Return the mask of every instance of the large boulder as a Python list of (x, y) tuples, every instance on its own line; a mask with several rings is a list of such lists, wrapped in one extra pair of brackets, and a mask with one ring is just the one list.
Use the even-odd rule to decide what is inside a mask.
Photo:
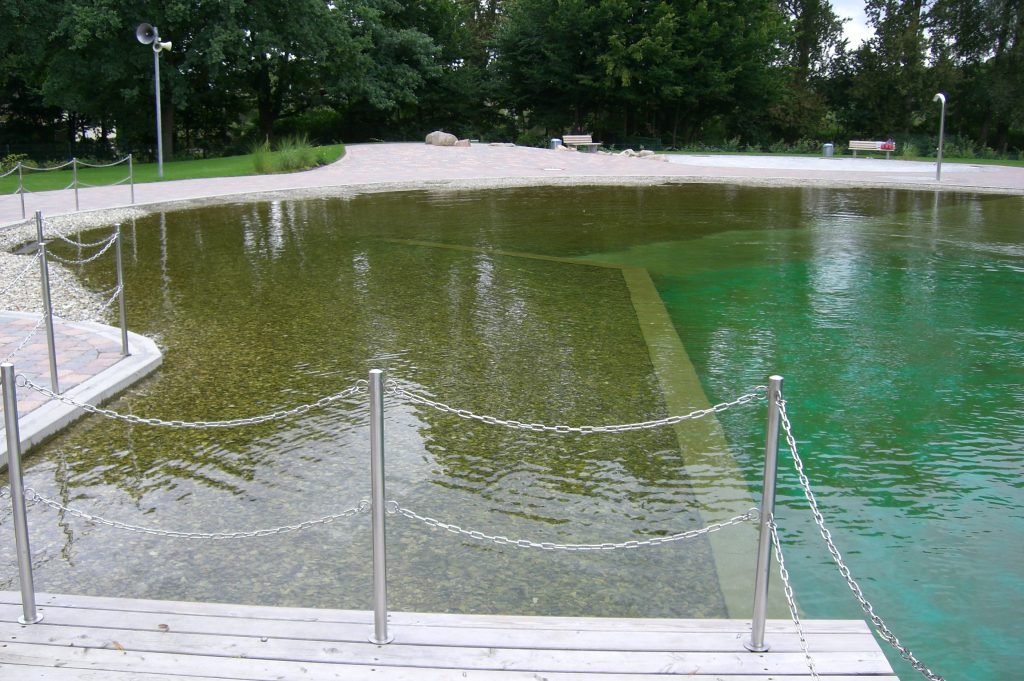
[(426, 136), (425, 141), (428, 144), (439, 146), (455, 146), (459, 139), (454, 135), (441, 131), (433, 131)]

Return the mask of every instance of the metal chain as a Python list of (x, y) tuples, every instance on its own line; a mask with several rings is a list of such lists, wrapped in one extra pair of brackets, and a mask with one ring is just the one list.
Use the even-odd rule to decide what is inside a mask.
[(852, 576), (832, 538), (831, 532), (826, 528), (824, 518), (820, 511), (808, 477), (804, 471), (804, 466), (799, 454), (786, 409), (786, 402), (780, 395), (778, 399), (781, 420), (787, 441), (800, 482), (820, 533), (826, 544), (829, 552), (850, 589), (858, 601), (862, 610), (868, 616), (879, 636), (899, 652), (900, 656), (930, 681), (944, 681), (944, 678), (934, 673), (913, 655), (910, 650), (902, 645), (880, 616), (875, 613), (873, 606), (865, 597), (860, 586)]
[(130, 157), (126, 156), (119, 160), (106, 164), (92, 164), (79, 160), (77, 162), (79, 166), (87, 167), (92, 168), (104, 168), (113, 167), (121, 164), (126, 162)]
[(802, 651), (806, 659), (808, 668), (813, 679), (819, 680), (820, 678), (813, 660), (810, 654), (809, 648), (796, 605), (794, 593), (791, 584), (788, 571), (785, 566), (782, 550), (775, 521), (774, 514), (769, 517), (768, 527), (770, 528), (775, 557), (778, 565), (779, 571), (784, 587), (784, 592), (792, 620), (798, 633)]
[(396, 381), (388, 380), (387, 389), (394, 395), (464, 419), (516, 429), (538, 432), (551, 432), (565, 434), (617, 433), (631, 431), (649, 429), (672, 425), (688, 420), (695, 420), (712, 414), (724, 412), (732, 407), (749, 403), (755, 400), (766, 398), (768, 389), (764, 386), (758, 386), (754, 392), (746, 394), (730, 402), (721, 403), (709, 408), (693, 411), (688, 414), (641, 422), (610, 425), (583, 426), (551, 425), (540, 423), (528, 423), (478, 414), (468, 410), (456, 408), (403, 389)]
[(3, 359), (3, 362), (8, 362), (23, 349), (43, 325), (45, 321), (45, 316), (41, 315), (40, 318), (30, 332), (24, 337), (16, 348)]
[(58, 394), (33, 382), (23, 374), (18, 374), (17, 379), (18, 386), (32, 389), (51, 399), (55, 399), (91, 413), (133, 424), (188, 429), (228, 428), (253, 425), (300, 415), (324, 407), (367, 390), (366, 380), (359, 380), (352, 386), (338, 393), (324, 397), (312, 403), (301, 405), (291, 409), (275, 411), (262, 415), (218, 421), (198, 421), (168, 420), (152, 417), (143, 417), (132, 414), (122, 414), (118, 412), (75, 400), (67, 395)]
[(76, 161), (72, 160), (56, 166), (48, 167), (36, 167), (23, 164), (20, 164), (23, 170), (26, 170), (38, 172), (45, 172), (59, 170), (71, 165)]
[(108, 240), (116, 236), (116, 233), (94, 242), (81, 242), (74, 239), (69, 235), (61, 231), (52, 224), (48, 226), (50, 231), (57, 236), (57, 238), (71, 245), (82, 248), (94, 248), (106, 244)]
[(101, 243), (105, 243), (104, 247), (90, 257), (82, 259), (66, 259), (48, 251), (47, 256), (65, 265), (71, 266), (87, 264), (96, 260), (106, 253), (117, 241), (117, 236), (114, 234)]
[(409, 509), (401, 507), (397, 501), (387, 501), (386, 512), (392, 515), (398, 514), (423, 523), (427, 526), (466, 536), (476, 540), (487, 541), (500, 545), (547, 550), (558, 550), (574, 552), (616, 550), (655, 546), (694, 538), (712, 533), (730, 526), (757, 519), (759, 515), (758, 509), (752, 509), (746, 513), (722, 522), (709, 525), (703, 528), (663, 537), (614, 543), (586, 544), (567, 544), (548, 542), (536, 542), (526, 539), (515, 539), (503, 536), (490, 535), (476, 530), (468, 530), (454, 524), (445, 523), (433, 518), (420, 515)]
[(57, 501), (41, 495), (31, 488), (26, 488), (25, 493), (27, 502), (39, 503), (65, 514), (90, 522), (136, 533), (173, 538), (221, 540), (272, 536), (307, 529), (312, 526), (330, 523), (337, 520), (354, 516), (368, 511), (371, 503), (364, 498), (355, 506), (338, 513), (332, 514), (290, 525), (247, 531), (221, 532), (189, 532), (145, 527), (108, 519), (66, 506)]
[(0, 296), (4, 296), (17, 284), (18, 284), (28, 271), (33, 267), (37, 265), (39, 255), (29, 256), (29, 261), (22, 270), (18, 272), (8, 285), (0, 292)]

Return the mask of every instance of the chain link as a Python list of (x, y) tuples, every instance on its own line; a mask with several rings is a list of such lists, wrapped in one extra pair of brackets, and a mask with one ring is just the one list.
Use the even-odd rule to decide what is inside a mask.
[(51, 399), (56, 399), (90, 413), (133, 424), (184, 429), (200, 429), (229, 428), (254, 425), (270, 421), (280, 420), (323, 408), (333, 403), (366, 391), (366, 380), (359, 380), (352, 386), (338, 393), (321, 398), (315, 402), (284, 410), (279, 410), (262, 415), (218, 421), (198, 421), (168, 420), (152, 417), (143, 417), (131, 414), (124, 414), (79, 401), (65, 395), (58, 394), (33, 382), (23, 374), (17, 374), (17, 384), (22, 387), (27, 387)]
[(85, 242), (77, 241), (69, 235), (62, 232), (52, 224), (47, 227), (52, 233), (56, 235), (58, 239), (76, 247), (83, 248), (94, 248), (106, 244), (109, 239), (116, 237), (116, 233), (94, 242)]
[(98, 252), (87, 258), (79, 259), (66, 259), (57, 255), (51, 251), (47, 251), (47, 257), (67, 266), (75, 266), (87, 264), (96, 260), (105, 254), (117, 241), (116, 232), (101, 243), (106, 244)]
[(174, 538), (220, 540), (273, 536), (303, 530), (313, 526), (330, 523), (337, 520), (368, 512), (371, 503), (364, 498), (355, 506), (338, 513), (332, 514), (290, 525), (247, 531), (221, 532), (189, 532), (145, 527), (108, 519), (66, 506), (57, 501), (38, 494), (33, 488), (26, 488), (25, 493), (27, 501), (44, 505), (61, 513), (81, 519), (88, 522), (137, 533), (149, 535)]
[(758, 509), (752, 509), (746, 513), (719, 523), (715, 523), (699, 529), (663, 537), (614, 543), (582, 544), (568, 544), (548, 542), (537, 542), (526, 539), (516, 539), (498, 535), (491, 535), (475, 530), (468, 530), (454, 524), (446, 523), (433, 518), (420, 515), (409, 509), (401, 507), (397, 501), (392, 500), (386, 503), (386, 511), (392, 515), (399, 514), (422, 523), (432, 528), (437, 528), (477, 540), (490, 542), (500, 545), (547, 550), (557, 550), (573, 552), (604, 551), (655, 546), (694, 538), (712, 533), (730, 526), (757, 519), (759, 515)]
[(576, 426), (533, 423), (502, 419), (492, 416), (478, 414), (468, 410), (456, 408), (403, 389), (396, 381), (388, 380), (387, 389), (394, 395), (467, 420), (475, 420), (486, 424), (502, 426), (513, 429), (564, 434), (616, 433), (649, 429), (678, 424), (683, 421), (699, 419), (709, 415), (723, 412), (732, 407), (749, 403), (755, 400), (765, 399), (767, 395), (767, 386), (758, 386), (754, 392), (743, 395), (730, 402), (724, 402), (709, 408), (694, 411), (684, 415), (678, 415), (650, 421), (610, 425), (592, 425)]
[(785, 564), (774, 516), (773, 513), (769, 518), (768, 526), (770, 530), (776, 559), (783, 584), (785, 596), (792, 620), (798, 633), (802, 650), (806, 659), (808, 668), (813, 679), (819, 680), (820, 678), (813, 660), (810, 654), (809, 648), (796, 605), (794, 593), (791, 584), (788, 571)]
[(804, 495), (808, 502), (819, 531), (827, 546), (828, 550), (851, 591), (858, 601), (863, 612), (868, 616), (879, 636), (899, 652), (900, 656), (930, 681), (944, 681), (944, 678), (934, 673), (913, 655), (910, 650), (902, 645), (880, 616), (875, 613), (873, 605), (866, 599), (859, 584), (852, 576), (832, 538), (831, 532), (826, 528), (824, 518), (820, 511), (808, 477), (804, 471), (804, 466), (799, 454), (786, 409), (786, 401), (779, 395), (780, 418), (785, 434), (785, 438), (791, 453)]
[(19, 271), (11, 281), (0, 293), (0, 297), (5, 296), (14, 286), (18, 284), (21, 280), (28, 272), (32, 268), (37, 265), (39, 257), (38, 255), (29, 256), (27, 264)]
[(40, 318), (29, 333), (24, 337), (16, 348), (3, 359), (3, 362), (8, 362), (24, 348), (35, 335), (43, 325), (46, 317), (41, 315)]

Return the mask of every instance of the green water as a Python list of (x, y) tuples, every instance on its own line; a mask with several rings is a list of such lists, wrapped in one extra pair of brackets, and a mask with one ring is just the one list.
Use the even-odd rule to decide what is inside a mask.
[[(140, 414), (189, 419), (231, 418), (301, 404), (342, 389), (378, 366), (418, 391), (459, 407), (524, 421), (581, 424), (634, 421), (668, 415), (662, 385), (620, 266), (649, 271), (711, 403), (731, 399), (776, 372), (785, 375), (790, 414), (817, 496), (843, 554), (874, 604), (902, 641), (938, 672), (957, 679), (1014, 679), (1020, 638), (1024, 417), (1024, 240), (1021, 198), (851, 190), (669, 187), (510, 190), (460, 193), (413, 192), (360, 198), (232, 206), (166, 213), (126, 226), (130, 326), (157, 338), (167, 352), (164, 369), (113, 405)], [(388, 406), (388, 495), (420, 513), (493, 534), (558, 542), (622, 541), (687, 530), (730, 515), (705, 503), (713, 485), (742, 512), (748, 486), (758, 494), (764, 404), (729, 411), (718, 418), (745, 482), (692, 476), (686, 467), (687, 435), (665, 430), (594, 436), (549, 436), (499, 430), (390, 399)], [(31, 456), (28, 484), (73, 506), (135, 524), (213, 531), (279, 526), (335, 512), (366, 496), (366, 409), (359, 400), (295, 420), (238, 431), (166, 431), (88, 419)], [(219, 543), (156, 538), (89, 526), (36, 507), (30, 514), (40, 590), (125, 596), (369, 608), (368, 541), (365, 516), (289, 535)], [(714, 548), (705, 540), (639, 551), (555, 555), (483, 544), (397, 519), (389, 526), (390, 596), (395, 609), (586, 615), (724, 616), (727, 589), (717, 584)], [(809, 617), (857, 617), (860, 610), (830, 563), (801, 498), (791, 466), (782, 466), (778, 516), (800, 604)], [(108, 288), (110, 272), (99, 264), (82, 275), (97, 288)], [(916, 674), (896, 660), (901, 679)]]

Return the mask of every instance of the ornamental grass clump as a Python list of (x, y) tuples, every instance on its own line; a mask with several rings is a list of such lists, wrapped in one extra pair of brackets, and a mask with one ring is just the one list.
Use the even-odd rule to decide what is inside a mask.
[(306, 136), (284, 138), (277, 143), (276, 148), (272, 151), (269, 142), (264, 142), (253, 147), (252, 152), (255, 171), (260, 174), (304, 170), (322, 165), (327, 162), (322, 153), (312, 146)]

